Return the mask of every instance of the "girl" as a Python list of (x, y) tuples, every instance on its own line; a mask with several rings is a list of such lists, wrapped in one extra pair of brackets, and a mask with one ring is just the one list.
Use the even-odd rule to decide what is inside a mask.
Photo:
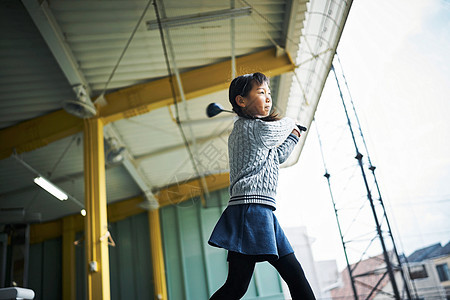
[(281, 119), (273, 112), (271, 113), (272, 104), (268, 79), (264, 74), (256, 73), (237, 77), (231, 83), (229, 90), (229, 100), (235, 113), (239, 116), (229, 137), (228, 145), (230, 169), (230, 199), (228, 205), (216, 225), (208, 242), (212, 246), (228, 249), (229, 270), (226, 282), (210, 299), (225, 299), (229, 300), (240, 299), (246, 292), (252, 276), (256, 262), (267, 261), (274, 266), (288, 285), (292, 298), (306, 300), (315, 298), (308, 282), (291, 246), (273, 213), (276, 203), (275, 198), (277, 185), (279, 165), (286, 160), (299, 140), (300, 134), (294, 121), (288, 118)]

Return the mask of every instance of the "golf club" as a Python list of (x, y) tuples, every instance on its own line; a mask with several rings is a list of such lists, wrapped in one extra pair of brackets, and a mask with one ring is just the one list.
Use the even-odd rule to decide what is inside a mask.
[(226, 112), (233, 113), (232, 111), (226, 110), (219, 104), (217, 103), (211, 103), (207, 106), (206, 113), (209, 118), (210, 118), (215, 116), (222, 112)]
[[(206, 111), (206, 113), (209, 118), (213, 117), (217, 115), (222, 112), (226, 112), (233, 113), (233, 111), (226, 110), (218, 103), (211, 103), (207, 106)], [(305, 131), (308, 129), (305, 127), (297, 124), (296, 126), (297, 126), (300, 131)]]

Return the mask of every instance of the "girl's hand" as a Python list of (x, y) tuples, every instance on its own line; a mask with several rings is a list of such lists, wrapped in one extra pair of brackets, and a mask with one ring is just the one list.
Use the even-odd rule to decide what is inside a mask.
[(293, 129), (291, 133), (297, 136), (298, 137), (300, 137), (301, 133), (300, 132), (298, 129)]

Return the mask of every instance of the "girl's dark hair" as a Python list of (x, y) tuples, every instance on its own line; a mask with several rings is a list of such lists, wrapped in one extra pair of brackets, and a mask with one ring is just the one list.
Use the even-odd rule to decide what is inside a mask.
[[(242, 107), (237, 104), (235, 100), (238, 95), (240, 95), (243, 97), (247, 97), (249, 93), (252, 90), (254, 82), (260, 85), (266, 82), (268, 86), (270, 82), (268, 77), (261, 73), (257, 72), (252, 74), (246, 74), (235, 78), (231, 83), (229, 89), (229, 100), (233, 108), (233, 110), (238, 116), (243, 117), (249, 119), (257, 119), (257, 117), (250, 116), (242, 110)], [(280, 120), (275, 110), (267, 116), (263, 118), (258, 118), (264, 121), (273, 121)]]

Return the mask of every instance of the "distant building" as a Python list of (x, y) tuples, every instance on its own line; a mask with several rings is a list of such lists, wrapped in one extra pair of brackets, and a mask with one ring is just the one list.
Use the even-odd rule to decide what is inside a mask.
[[(414, 299), (426, 300), (445, 299), (450, 300), (450, 275), (449, 271), (450, 257), (450, 243), (443, 247), (440, 243), (414, 251), (408, 258), (402, 257), (402, 263), (406, 281), (407, 281), (411, 295)], [(385, 273), (385, 264), (382, 253), (380, 255), (363, 260), (358, 263), (351, 266), (357, 292), (359, 298), (364, 299), (375, 300), (388, 299), (393, 293), (392, 287), (389, 281), (389, 277)], [(349, 299), (353, 299), (354, 295), (349, 275), (346, 267), (340, 274), (342, 285), (336, 287), (331, 289), (331, 298), (335, 300)], [(407, 299), (404, 287), (404, 282), (398, 269), (393, 271), (402, 298)]]
[[(356, 264), (351, 265), (353, 275), (365, 274), (365, 276), (358, 276), (356, 284), (355, 284), (358, 296), (361, 299), (376, 299), (376, 296), (385, 288), (389, 281), (388, 276), (383, 276), (385, 267), (382, 253), (379, 255), (363, 260)], [(332, 299), (354, 299), (354, 295), (350, 278), (346, 267), (340, 274), (342, 285), (335, 288), (330, 291)], [(376, 286), (376, 290), (372, 289)]]
[[(340, 279), (336, 260), (315, 261), (313, 256), (312, 247), (311, 248), (314, 239), (308, 236), (306, 227), (302, 226), (297, 227), (285, 228), (284, 231), (288, 238), (295, 252), (296, 256), (300, 262), (308, 280), (317, 299), (331, 299), (330, 290), (341, 284), (338, 279)], [(291, 299), (288, 288), (283, 281), (283, 288), (286, 299)]]
[[(322, 298), (320, 285), (314, 259), (313, 256), (311, 246), (313, 239), (307, 235), (306, 227), (302, 226), (297, 227), (285, 228), (283, 229), (291, 244), (295, 252), (296, 257), (300, 262), (308, 280), (317, 299), (318, 298)], [(283, 281), (283, 289), (286, 296), (286, 299), (290, 299), (290, 295), (287, 286)]]
[(321, 295), (322, 299), (331, 299), (331, 290), (343, 285), (338, 269), (336, 260), (326, 260), (322, 261), (316, 261), (315, 263), (318, 274), (320, 274), (319, 279), (319, 283)]
[(407, 263), (404, 267), (411, 280), (412, 291), (421, 299), (427, 300), (430, 299), (445, 299), (450, 300), (450, 275), (449, 271), (450, 259), (450, 242), (443, 247), (439, 243), (414, 251), (407, 259)]

